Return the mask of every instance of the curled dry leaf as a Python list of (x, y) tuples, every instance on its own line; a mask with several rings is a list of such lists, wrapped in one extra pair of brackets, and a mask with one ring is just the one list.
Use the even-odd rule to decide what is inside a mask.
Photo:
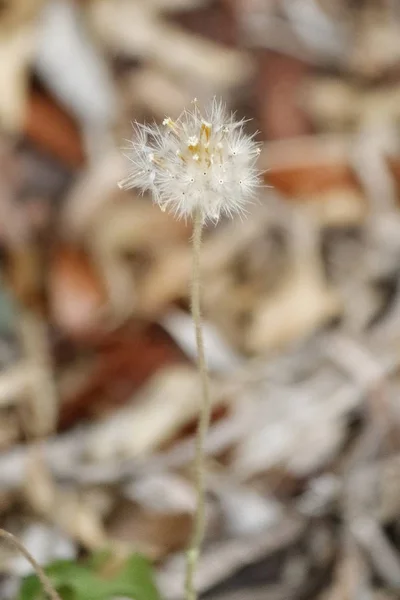
[(89, 549), (99, 549), (105, 546), (106, 538), (98, 509), (76, 489), (59, 487), (52, 478), (41, 454), (40, 449), (36, 449), (27, 464), (26, 480), (24, 487), (25, 497), (33, 509), (40, 515), (50, 520), (63, 531)]
[(380, 11), (372, 5), (366, 4), (363, 17), (361, 21), (358, 33), (354, 38), (354, 43), (351, 54), (349, 58), (349, 68), (362, 76), (370, 78), (382, 77), (383, 72), (387, 72), (396, 67), (400, 58), (400, 44), (399, 40), (400, 32), (400, 27), (398, 19), (391, 17), (389, 9)]
[(263, 131), (269, 139), (289, 138), (308, 134), (310, 127), (306, 115), (301, 106), (299, 90), (308, 69), (307, 65), (296, 58), (280, 55), (276, 53), (262, 50), (258, 52), (257, 107), (257, 111)]
[(125, 174), (125, 162), (123, 156), (116, 149), (112, 149), (100, 159), (92, 164), (88, 165), (87, 169), (78, 177), (67, 196), (61, 218), (63, 232), (66, 237), (74, 239), (81, 239), (104, 205), (110, 202), (117, 204), (121, 196), (116, 187), (115, 183)]
[(84, 154), (80, 132), (74, 120), (47, 95), (41, 92), (32, 91), (29, 95), (26, 111), (23, 122), (23, 128), (26, 135), (32, 142), (40, 148), (56, 157), (70, 167), (75, 168), (81, 167), (84, 162)]
[(83, 129), (90, 128), (106, 130), (110, 127), (116, 113), (116, 100), (113, 85), (105, 63), (90, 37), (88, 29), (83, 21), (79, 4), (65, 0), (53, 0), (45, 5), (38, 23), (38, 42), (36, 48), (34, 66), (45, 85), (77, 119)]
[(137, 300), (137, 309), (140, 314), (147, 318), (162, 314), (163, 310), (171, 303), (187, 296), (187, 285), (190, 279), (191, 257), (187, 245), (177, 245), (175, 248), (171, 248), (167, 255), (159, 256), (153, 267), (142, 280), (137, 290), (138, 295)]
[(233, 85), (243, 85), (250, 80), (254, 72), (252, 63), (249, 56), (242, 52), (222, 47), (209, 41), (189, 35), (177, 28), (163, 28), (159, 32), (161, 45), (157, 47), (161, 50), (152, 57), (159, 68), (164, 69), (172, 75), (196, 83), (200, 91), (199, 80), (203, 82), (203, 90), (207, 90), (211, 93), (226, 95)]
[(13, 36), (20, 27), (28, 24), (32, 24), (40, 13), (42, 8), (45, 3), (45, 0), (5, 0), (2, 7), (0, 23), (0, 37)]
[(326, 131), (347, 131), (353, 129), (356, 123), (358, 111), (363, 100), (355, 87), (341, 79), (325, 77), (311, 79), (304, 87), (303, 94), (303, 101), (305, 109), (314, 123), (320, 128)]
[(189, 89), (186, 89), (184, 82), (177, 82), (166, 75), (162, 69), (158, 69), (154, 67), (147, 67), (133, 73), (123, 81), (123, 87), (124, 97), (126, 97), (126, 105), (129, 107), (134, 104), (135, 111), (154, 114), (157, 119), (162, 120), (165, 114), (170, 115), (173, 119), (178, 117), (182, 110), (182, 106), (189, 106), (192, 99), (192, 95)]
[[(351, 408), (360, 401), (352, 396), (352, 390), (344, 387), (336, 393), (327, 396), (327, 402), (332, 403), (330, 410), (326, 410), (326, 405), (320, 403), (317, 394), (308, 396), (307, 392), (295, 394), (289, 391), (278, 390), (261, 404), (253, 406), (252, 438), (244, 438), (236, 446), (231, 467), (239, 477), (247, 480), (258, 473), (264, 473), (279, 466), (287, 473), (302, 476), (313, 472), (327, 463), (334, 455), (345, 436), (346, 428), (345, 416)], [(280, 407), (273, 406), (279, 397)], [(254, 426), (256, 420), (260, 423), (259, 427)]]
[(10, 406), (21, 401), (24, 397), (38, 374), (36, 366), (27, 361), (23, 361), (3, 370), (0, 375), (0, 406), (5, 407)]
[(83, 336), (95, 332), (104, 326), (107, 306), (107, 298), (104, 286), (89, 258), (82, 252), (71, 247), (61, 246), (56, 251), (51, 262), (49, 276), (49, 291), (50, 305), (54, 321), (63, 331), (72, 336)]
[(95, 337), (91, 347), (93, 354), (85, 359), (71, 364), (61, 373), (61, 389), (62, 399), (60, 419), (60, 426), (63, 430), (83, 419), (102, 417), (129, 401), (139, 388), (160, 368), (184, 360), (184, 356), (166, 333), (157, 326), (142, 327), (134, 322), (122, 329)]
[(39, 315), (35, 311), (22, 308), (19, 313), (18, 326), (19, 337), (25, 359), (35, 371), (35, 376), (31, 380), (21, 412), (25, 433), (34, 436), (43, 436), (48, 435), (56, 429), (59, 403), (57, 389), (54, 377), (50, 342), (47, 322)]
[[(168, 299), (168, 290), (171, 284), (164, 291), (162, 279), (167, 281), (169, 273), (163, 273), (162, 268), (167, 264), (171, 264), (171, 257), (176, 257), (178, 247), (189, 238), (189, 229), (184, 223), (171, 219), (155, 207), (148, 198), (135, 197), (121, 200), (117, 204), (109, 202), (94, 216), (94, 220), (87, 234), (92, 254), (100, 268), (106, 284), (114, 316), (119, 320), (133, 314), (145, 314), (150, 317), (154, 316), (157, 305), (163, 306), (163, 299)], [(179, 262), (175, 266), (179, 272)], [(173, 281), (177, 280), (172, 272)]]
[(193, 513), (196, 505), (196, 495), (192, 485), (181, 476), (170, 472), (145, 475), (137, 481), (124, 487), (124, 496), (132, 500), (147, 510), (163, 514), (186, 513)]
[(28, 105), (28, 69), (32, 59), (35, 40), (35, 34), (32, 24), (28, 25), (14, 31), (12, 35), (0, 35), (0, 59), (2, 66), (0, 77), (1, 86), (4, 91), (0, 100), (0, 124), (4, 130), (14, 133), (23, 131)]
[[(16, 239), (12, 239), (11, 242), (15, 246), (10, 253), (10, 257), (7, 275), (6, 279), (11, 288), (14, 297), (24, 306), (41, 310), (43, 307), (43, 283), (42, 262), (38, 246), (29, 241), (26, 243), (18, 243), (19, 232), (13, 227), (14, 231), (11, 231), (11, 236), (15, 235)], [(16, 226), (24, 225), (24, 220), (22, 216), (21, 223), (15, 222)]]
[(125, 502), (118, 506), (116, 511), (110, 518), (107, 529), (107, 533), (110, 538), (120, 544), (122, 542), (134, 547), (154, 560), (164, 559), (169, 553), (179, 550), (187, 545), (190, 535), (192, 520), (190, 513), (167, 513), (153, 512), (138, 507), (131, 503)]
[(234, 3), (230, 0), (222, 0), (218, 2), (208, 2), (196, 9), (180, 11), (178, 13), (171, 15), (173, 19), (187, 30), (195, 35), (200, 36), (231, 48), (238, 48), (239, 32), (240, 25), (238, 17), (238, 12)]
[(320, 77), (311, 81), (304, 91), (304, 104), (308, 114), (317, 127), (325, 131), (356, 131), (373, 126), (384, 126), (391, 127), (393, 122), (399, 121), (399, 105), (400, 89), (397, 81), (378, 88), (373, 87), (366, 91), (359, 83), (345, 82), (339, 79)]
[(213, 491), (217, 496), (219, 500), (224, 532), (232, 536), (245, 536), (253, 535), (263, 529), (267, 533), (268, 528), (272, 526), (282, 518), (282, 506), (271, 498), (265, 497), (253, 490), (248, 489), (244, 486), (228, 484), (222, 482), (213, 486)]
[(93, 29), (105, 45), (122, 54), (142, 58), (153, 63), (161, 70), (177, 78), (197, 84), (197, 90), (208, 89), (214, 93), (222, 93), (234, 86), (249, 80), (254, 69), (250, 57), (239, 51), (222, 47), (218, 44), (189, 34), (179, 27), (162, 23), (144, 3), (134, 3), (124, 0), (115, 1), (105, 0), (98, 0), (89, 5), (89, 16)]
[(109, 460), (117, 456), (128, 457), (146, 456), (169, 441), (185, 427), (195, 419), (199, 409), (199, 399), (198, 379), (196, 371), (189, 367), (179, 366), (162, 370), (154, 376), (142, 391), (133, 406), (122, 409), (107, 421), (97, 427), (91, 436), (88, 446), (88, 454), (93, 461)]
[(328, 286), (321, 271), (321, 267), (314, 264), (310, 256), (310, 260), (304, 259), (303, 263), (297, 265), (273, 296), (260, 303), (258, 310), (254, 313), (245, 344), (248, 351), (255, 354), (283, 347), (294, 340), (308, 336), (320, 327), (330, 322), (340, 314), (341, 303), (335, 291)]
[[(20, 434), (20, 425), (19, 420), (17, 414), (7, 411), (2, 410), (0, 413), (0, 451), (8, 450), (7, 449), (18, 441)], [(0, 503), (0, 509), (1, 507), (1, 501)]]
[(305, 202), (318, 196), (323, 200), (326, 194), (330, 194), (334, 191), (347, 189), (351, 193), (360, 193), (357, 202), (362, 202), (361, 186), (357, 176), (351, 165), (352, 149), (351, 140), (344, 136), (327, 135), (316, 137), (307, 136), (289, 140), (276, 141), (265, 145), (261, 157), (261, 164), (265, 165), (266, 171), (265, 175), (266, 183), (271, 185), (286, 198)]

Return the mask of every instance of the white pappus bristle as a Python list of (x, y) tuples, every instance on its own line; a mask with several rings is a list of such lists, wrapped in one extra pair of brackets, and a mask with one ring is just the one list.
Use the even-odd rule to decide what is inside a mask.
[(261, 172), (257, 169), (256, 164), (260, 151), (259, 144), (244, 129), (244, 121), (235, 122), (234, 115), (227, 113), (223, 102), (214, 99), (209, 109), (202, 113), (194, 100), (193, 109), (184, 111), (178, 119), (165, 118), (161, 126), (135, 123), (134, 128), (134, 137), (126, 154), (133, 167), (129, 174), (119, 185), (124, 189), (135, 187), (143, 192), (150, 191), (154, 201), (164, 210), (170, 210), (179, 217), (191, 217), (196, 209), (201, 211), (204, 221), (209, 220), (216, 222), (223, 213), (231, 217), (236, 213), (243, 213), (247, 203), (253, 199), (261, 182)]

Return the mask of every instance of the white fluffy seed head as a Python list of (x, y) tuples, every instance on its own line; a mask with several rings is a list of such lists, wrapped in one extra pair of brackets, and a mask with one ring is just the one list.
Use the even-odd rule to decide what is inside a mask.
[(204, 221), (209, 220), (216, 222), (223, 213), (231, 217), (235, 213), (243, 213), (247, 203), (253, 199), (261, 182), (260, 172), (256, 167), (256, 162), (260, 152), (259, 144), (244, 131), (244, 120), (236, 122), (233, 114), (228, 114), (223, 103), (214, 99), (203, 115), (194, 100), (192, 111), (185, 110), (175, 122), (170, 118), (164, 119), (162, 126), (135, 123), (134, 138), (129, 147), (127, 156), (132, 164), (131, 174), (118, 185), (125, 190), (136, 186), (143, 192), (149, 191), (157, 204), (164, 210), (169, 209), (179, 217), (191, 217), (194, 211), (200, 209)]

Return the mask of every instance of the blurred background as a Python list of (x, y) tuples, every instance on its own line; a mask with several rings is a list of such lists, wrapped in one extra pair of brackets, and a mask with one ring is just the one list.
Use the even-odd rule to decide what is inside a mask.
[[(203, 250), (203, 299), (207, 355), (212, 378), (213, 418), (207, 444), (208, 491), (206, 540), (198, 574), (198, 588), (208, 600), (394, 600), (400, 593), (400, 3), (396, 0), (1, 0), (0, 17), (0, 526), (18, 535), (41, 564), (51, 565), (63, 600), (157, 599), (152, 576), (163, 599), (182, 599), (183, 564), (195, 503), (191, 466), (194, 434), (200, 399), (188, 298), (191, 265), (190, 226), (158, 210), (148, 198), (116, 188), (129, 166), (120, 149), (131, 136), (131, 122), (176, 117), (196, 96), (201, 104), (220, 95), (264, 144), (260, 159), (266, 182), (247, 219), (222, 222), (206, 231)], [(41, 599), (32, 578), (19, 589), (30, 567), (5, 543), (0, 545), (0, 598)]]

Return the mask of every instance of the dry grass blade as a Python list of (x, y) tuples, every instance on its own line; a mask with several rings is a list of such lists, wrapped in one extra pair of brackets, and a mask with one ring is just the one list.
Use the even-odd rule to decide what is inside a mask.
[(48, 577), (42, 568), (18, 538), (12, 534), (0, 528), (0, 537), (7, 541), (17, 549), (29, 562), (32, 566), (41, 582), (45, 591), (50, 599), (51, 600), (62, 600), (52, 585)]

